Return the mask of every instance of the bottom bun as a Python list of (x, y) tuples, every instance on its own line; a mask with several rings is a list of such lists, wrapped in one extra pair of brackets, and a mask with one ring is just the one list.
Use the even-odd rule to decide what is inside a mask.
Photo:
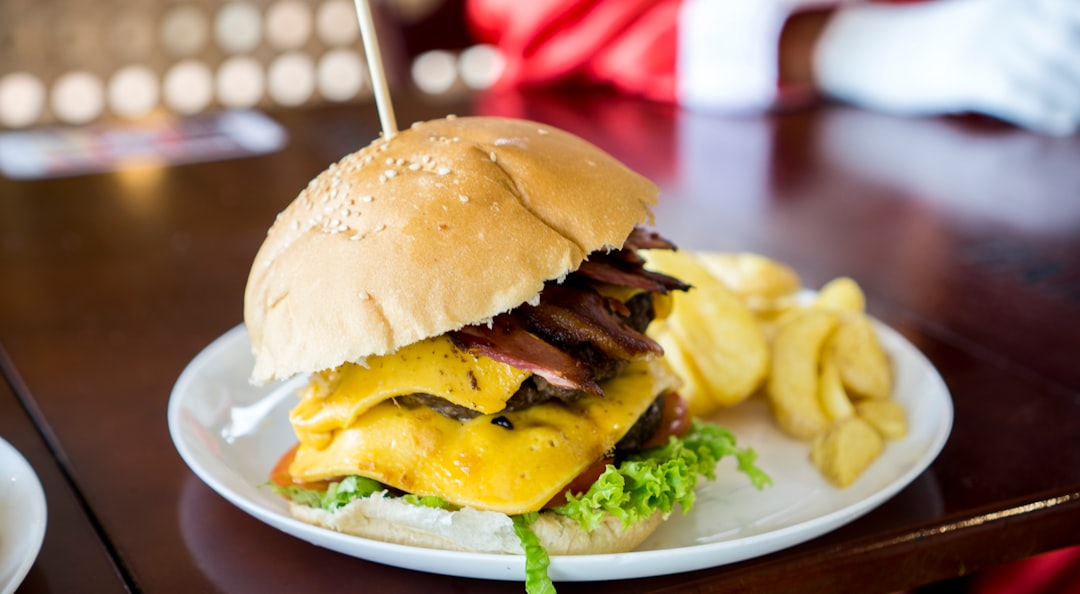
[[(430, 548), (489, 553), (524, 554), (509, 516), (496, 512), (481, 511), (470, 508), (452, 511), (415, 505), (377, 493), (369, 497), (355, 500), (333, 512), (290, 503), (290, 511), (294, 517), (305, 522), (340, 532), (393, 543)], [(632, 550), (647, 538), (664, 521), (664, 514), (657, 512), (648, 518), (624, 529), (621, 519), (608, 515), (595, 530), (586, 533), (576, 521), (554, 513), (541, 513), (531, 528), (549, 555), (607, 554)]]

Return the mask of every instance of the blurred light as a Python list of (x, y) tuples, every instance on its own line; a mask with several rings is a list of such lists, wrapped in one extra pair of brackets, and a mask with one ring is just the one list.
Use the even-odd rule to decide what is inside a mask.
[(253, 58), (244, 56), (237, 56), (225, 60), (218, 69), (216, 80), (218, 100), (226, 107), (250, 107), (256, 104), (263, 96), (265, 85), (263, 70), (260, 63)]
[(187, 4), (172, 7), (163, 15), (160, 32), (162, 46), (169, 55), (183, 57), (195, 55), (205, 47), (209, 36), (209, 27), (206, 19), (201, 10), (194, 5)]
[(243, 53), (252, 51), (258, 45), (262, 38), (262, 25), (260, 11), (255, 5), (245, 2), (231, 2), (222, 6), (216, 16), (214, 23), (215, 38), (217, 45), (227, 53)]
[(37, 77), (25, 72), (15, 72), (0, 78), (0, 125), (11, 127), (23, 127), (33, 124), (40, 118), (45, 105), (46, 93), (44, 85)]
[(55, 82), (52, 89), (51, 104), (54, 114), (62, 121), (73, 124), (80, 124), (88, 122), (99, 116), (103, 112), (105, 100), (103, 84), (100, 78), (93, 74), (85, 71), (73, 71), (61, 75)]
[(366, 69), (358, 51), (351, 49), (340, 49), (330, 51), (319, 60), (317, 76), (320, 94), (325, 98), (332, 101), (346, 101), (356, 96), (366, 83)]
[(457, 79), (456, 60), (452, 53), (442, 50), (432, 50), (421, 54), (415, 58), (411, 70), (413, 81), (421, 91), (431, 94), (439, 94), (444, 93), (450, 89)]
[(115, 194), (123, 203), (129, 212), (146, 222), (151, 222), (162, 216), (166, 202), (161, 199), (162, 194), (158, 189), (164, 178), (167, 164), (163, 159), (146, 156), (128, 161), (112, 172), (112, 176), (120, 185)]
[(266, 18), (266, 30), (269, 43), (277, 49), (296, 49), (302, 46), (310, 37), (312, 28), (311, 15), (308, 5), (298, 0), (282, 0), (270, 6)]
[(470, 88), (478, 90), (486, 89), (493, 85), (503, 71), (505, 64), (503, 57), (495, 47), (487, 44), (480, 44), (464, 49), (459, 58), (459, 68), (463, 82)]
[(270, 65), (268, 77), (269, 94), (276, 103), (287, 106), (294, 106), (302, 104), (310, 98), (314, 91), (315, 83), (315, 75), (313, 61), (308, 55), (297, 52), (290, 52), (280, 56)]
[(151, 111), (157, 104), (159, 97), (158, 79), (156, 75), (149, 67), (132, 65), (120, 69), (110, 78), (107, 89), (109, 106), (114, 113), (123, 117), (136, 118), (144, 115)]
[(212, 75), (207, 65), (193, 60), (186, 60), (176, 64), (166, 73), (164, 81), (164, 100), (175, 111), (182, 114), (192, 114), (200, 111), (208, 106), (213, 97), (212, 80)]
[(359, 27), (354, 5), (350, 0), (327, 0), (319, 6), (316, 17), (316, 27), (319, 38), (325, 44), (329, 46), (339, 46), (353, 44), (359, 38)]

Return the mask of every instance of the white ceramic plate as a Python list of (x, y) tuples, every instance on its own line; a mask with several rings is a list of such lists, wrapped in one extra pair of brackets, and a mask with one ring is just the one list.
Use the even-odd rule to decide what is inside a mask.
[(7, 441), (0, 439), (0, 594), (11, 594), (19, 586), (35, 561), (44, 537), (47, 520), (47, 511), (44, 491), (33, 469), (21, 454)]
[[(636, 551), (619, 554), (553, 557), (549, 572), (554, 581), (583, 581), (632, 578), (682, 572), (722, 565), (770, 553), (808, 540), (854, 520), (889, 499), (923, 472), (939, 453), (952, 429), (952, 402), (943, 380), (926, 358), (899, 334), (879, 323), (879, 337), (896, 364), (895, 395), (909, 414), (909, 434), (903, 440), (889, 442), (883, 454), (849, 489), (834, 489), (809, 463), (807, 444), (786, 437), (774, 426), (763, 403), (753, 400), (725, 413), (719, 421), (733, 431), (741, 444), (753, 447), (759, 454), (759, 465), (774, 479), (774, 486), (757, 492), (729, 461), (722, 461), (718, 480), (699, 487), (697, 503), (688, 515), (675, 514)], [(168, 412), (170, 431), (179, 453), (196, 474), (223, 497), (260, 520), (298, 538), (352, 556), (399, 567), (456, 576), (510, 580), (524, 579), (523, 556), (451, 552), (397, 545), (341, 534), (291, 519), (283, 500), (266, 488), (261, 488), (278, 458), (296, 442), (286, 417), (302, 379), (256, 388), (246, 381), (253, 364), (246, 328), (239, 325), (210, 345), (189, 364), (174, 387)]]

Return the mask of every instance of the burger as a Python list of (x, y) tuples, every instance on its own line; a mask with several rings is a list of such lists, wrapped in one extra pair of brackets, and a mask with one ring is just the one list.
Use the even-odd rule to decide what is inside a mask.
[(726, 429), (689, 419), (659, 345), (646, 334), (649, 323), (669, 309), (671, 292), (689, 289), (680, 279), (647, 270), (639, 251), (675, 247), (649, 228), (658, 188), (592, 144), (566, 132), (527, 120), (452, 117), (419, 123), (347, 156), (320, 173), (276, 219), (254, 261), (246, 287), (244, 313), (255, 359), (251, 380), (261, 384), (305, 374), (309, 378), (289, 416), (298, 441), (271, 472), (271, 485), (288, 499), (291, 514), (302, 521), (358, 536), (422, 547), (526, 555), (528, 590), (548, 588), (547, 555), (607, 553), (635, 549), (678, 506), (689, 510), (698, 477), (712, 478), (718, 459), (731, 454), (756, 485), (768, 480)]

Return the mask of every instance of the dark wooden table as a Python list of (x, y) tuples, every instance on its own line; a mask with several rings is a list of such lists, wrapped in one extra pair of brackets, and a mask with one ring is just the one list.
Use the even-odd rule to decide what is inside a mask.
[[(736, 121), (689, 115), (662, 106), (591, 96), (438, 103), (407, 102), (397, 106), (402, 124), (451, 112), (517, 115), (548, 122), (588, 137), (658, 182), (665, 192), (656, 220), (663, 233), (689, 249), (758, 251), (791, 264), (811, 287), (843, 274), (856, 278), (867, 292), (870, 312), (900, 331), (931, 359), (950, 387), (957, 416), (951, 437), (936, 462), (908, 488), (865, 517), (820, 538), (764, 557), (700, 572), (606, 584), (621, 591), (887, 592), (958, 576), (1000, 562), (1080, 542), (1080, 166), (1080, 137), (1052, 139), (977, 120), (900, 120), (842, 108), (823, 108)], [(279, 533), (226, 502), (189, 471), (171, 444), (165, 414), (171, 388), (184, 366), (209, 342), (241, 321), (243, 287), (252, 258), (273, 218), (315, 174), (342, 155), (369, 142), (379, 130), (372, 105), (273, 113), (291, 136), (285, 150), (259, 157), (39, 181), (0, 180), (0, 357), (7, 384), (0, 383), (0, 433), (24, 452), (43, 480), (51, 512), (44, 547), (20, 592), (288, 592), (292, 591), (515, 592), (521, 584), (446, 577), (387, 567), (329, 552)], [(560, 592), (595, 592), (597, 584), (563, 583)]]

